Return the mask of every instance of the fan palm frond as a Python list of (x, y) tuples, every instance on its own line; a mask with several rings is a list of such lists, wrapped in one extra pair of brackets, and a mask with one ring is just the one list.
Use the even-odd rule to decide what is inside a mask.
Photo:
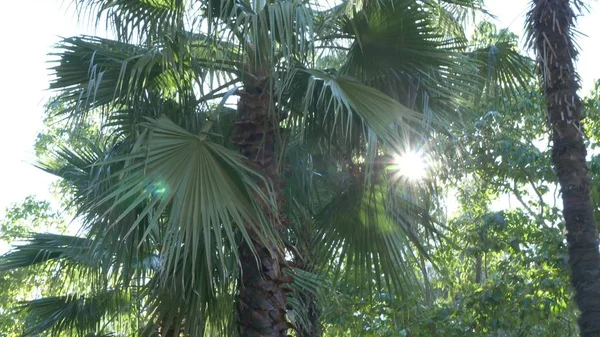
[[(152, 47), (145, 47), (113, 40), (85, 36), (64, 39), (58, 46), (60, 52), (54, 55), (59, 57), (58, 64), (52, 68), (57, 78), (50, 84), (50, 89), (61, 90), (60, 99), (68, 103), (66, 112), (75, 113), (117, 102), (124, 104), (130, 102), (144, 101), (146, 90), (158, 90), (168, 97), (173, 88), (185, 89), (191, 92), (196, 81), (207, 77), (214, 78), (216, 83), (227, 74), (236, 74), (238, 66), (235, 61), (228, 61), (236, 58), (234, 50), (226, 44), (197, 34), (190, 34), (190, 41), (183, 36), (176, 42), (166, 43)], [(222, 76), (214, 77), (214, 72), (220, 72)], [(229, 77), (225, 82), (231, 82)]]
[(54, 260), (68, 260), (81, 265), (94, 266), (107, 257), (103, 256), (90, 256), (87, 252), (91, 245), (90, 239), (67, 235), (46, 233), (33, 233), (30, 238), (26, 238), (26, 243), (15, 246), (12, 250), (1, 257), (0, 264), (0, 271), (4, 271), (13, 269), (26, 267)]
[(384, 286), (394, 293), (407, 294), (419, 289), (415, 268), (416, 259), (415, 250), (426, 252), (424, 242), (436, 238), (430, 235), (439, 231), (434, 224), (423, 220), (429, 215), (417, 199), (402, 197), (402, 193), (379, 184), (372, 184), (365, 189), (364, 183), (350, 183), (350, 184), (329, 202), (317, 216), (318, 232), (315, 236), (314, 246), (319, 247), (317, 261), (331, 261), (328, 265), (339, 280), (363, 291), (370, 290), (374, 287), (380, 289)]
[(355, 136), (353, 132), (363, 135), (367, 139), (370, 132), (385, 144), (389, 146), (397, 145), (399, 139), (406, 135), (416, 131), (416, 127), (422, 120), (422, 115), (404, 106), (384, 93), (348, 77), (333, 75), (323, 71), (298, 69), (294, 73), (294, 77), (289, 83), (286, 92), (290, 95), (285, 104), (294, 112), (298, 113), (297, 117), (301, 129), (307, 127), (309, 123), (324, 126), (327, 133), (321, 136), (332, 139), (337, 137), (348, 140)]
[(466, 54), (470, 58), (474, 60), (478, 71), (478, 75), (477, 80), (479, 89), (478, 90), (477, 104), (482, 98), (486, 97), (492, 100), (496, 99), (500, 96), (518, 98), (520, 88), (526, 88), (528, 84), (534, 77), (534, 71), (533, 60), (528, 57), (523, 55), (516, 49), (516, 45), (514, 41), (497, 40), (485, 45), (481, 45)]
[(139, 0), (73, 0), (80, 18), (86, 16), (95, 20), (95, 24), (98, 25), (105, 19), (108, 27), (113, 28), (120, 40), (131, 40), (135, 38), (156, 38), (162, 36), (167, 32), (172, 32), (183, 28), (184, 16), (190, 5), (186, 0), (153, 0), (149, 1)]
[[(118, 216), (112, 219), (110, 227), (123, 226), (128, 228), (125, 236), (132, 234), (142, 222), (146, 220), (144, 237), (155, 231), (164, 230), (161, 255), (165, 258), (163, 268), (176, 275), (180, 266), (179, 258), (183, 257), (184, 266), (188, 261), (197, 261), (202, 250), (206, 269), (212, 272), (216, 252), (220, 251), (224, 242), (228, 242), (230, 247), (237, 247), (235, 235), (238, 231), (247, 242), (251, 242), (247, 228), (251, 228), (264, 242), (278, 242), (261, 207), (276, 207), (268, 192), (269, 182), (249, 169), (238, 154), (210, 141), (207, 134), (193, 135), (182, 129), (166, 118), (162, 117), (144, 123), (145, 133), (137, 142), (131, 154), (111, 161), (126, 163), (123, 169), (114, 174), (117, 179), (104, 195), (95, 200), (92, 207), (107, 208), (106, 213), (117, 210)], [(139, 213), (132, 223), (124, 222), (134, 210)], [(222, 250), (216, 259), (225, 262)], [(193, 264), (190, 272), (193, 276), (198, 264)], [(168, 219), (163, 217), (168, 210)]]
[(63, 296), (46, 297), (22, 303), (19, 309), (27, 312), (27, 319), (23, 336), (37, 336), (45, 332), (52, 331), (56, 333), (62, 331), (73, 331), (81, 335), (100, 333), (110, 320), (118, 313), (130, 309), (129, 296), (117, 290), (112, 289), (88, 295), (84, 294), (71, 294)]

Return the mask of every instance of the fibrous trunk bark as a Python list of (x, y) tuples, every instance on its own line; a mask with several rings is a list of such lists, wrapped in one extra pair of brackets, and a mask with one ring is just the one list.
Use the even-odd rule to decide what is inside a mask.
[(238, 322), (238, 332), (241, 337), (280, 337), (287, 336), (286, 306), (287, 306), (286, 294), (282, 287), (285, 282), (281, 277), (281, 269), (278, 259), (273, 257), (270, 250), (255, 240), (254, 247), (258, 256), (255, 256), (246, 243), (240, 247), (240, 257), (242, 270), (241, 285), (237, 306)]
[(587, 172), (584, 132), (581, 123), (582, 104), (577, 92), (579, 86), (573, 64), (576, 53), (572, 38), (572, 27), (575, 15), (568, 0), (534, 0), (534, 6), (530, 14), (533, 36), (538, 58), (538, 65), (541, 72), (541, 82), (546, 98), (548, 119), (552, 135), (552, 160), (560, 184), (563, 202), (563, 214), (566, 225), (571, 283), (575, 290), (575, 301), (581, 312), (579, 322), (580, 333), (582, 337), (600, 336), (600, 257), (597, 227), (590, 197), (590, 184)]
[[(286, 317), (287, 302), (285, 286), (289, 281), (282, 273), (283, 258), (274, 244), (268, 244), (257, 239), (255, 233), (251, 233), (255, 252), (244, 242), (239, 248), (239, 255), (241, 266), (240, 288), (237, 305), (238, 329), (240, 337), (280, 337), (287, 336), (288, 324)], [(270, 103), (270, 98), (267, 92), (259, 86), (248, 86), (245, 91), (240, 92), (240, 99), (238, 105), (238, 118), (235, 123), (233, 140), (252, 167), (270, 180), (278, 205), (283, 202), (281, 190), (281, 181), (276, 164), (276, 142), (277, 122), (272, 121), (274, 114), (269, 113)], [(264, 205), (265, 216), (272, 221), (275, 229), (280, 231), (284, 221), (282, 214), (273, 214), (273, 210), (269, 206)]]

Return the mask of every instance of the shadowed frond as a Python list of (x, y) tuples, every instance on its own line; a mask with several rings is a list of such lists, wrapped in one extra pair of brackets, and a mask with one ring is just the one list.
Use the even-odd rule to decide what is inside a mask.
[(519, 97), (518, 88), (526, 88), (528, 83), (533, 77), (533, 60), (520, 54), (511, 43), (505, 42), (499, 42), (489, 46), (480, 48), (469, 53), (470, 56), (477, 61), (481, 83), (481, 94), (493, 98), (501, 94), (515, 98)]
[(465, 30), (467, 30), (468, 25), (476, 21), (475, 16), (476, 14), (483, 13), (488, 14), (484, 7), (484, 0), (447, 0), (437, 1), (433, 1), (424, 1), (424, 4), (430, 8), (430, 10), (434, 16), (432, 23), (440, 29), (444, 33), (451, 37), (459, 38), (466, 41)]
[(323, 294), (328, 294), (329, 300), (336, 296), (335, 292), (329, 284), (328, 285), (323, 276), (300, 268), (290, 268), (285, 270), (286, 274), (293, 276), (294, 281), (289, 286), (291, 291), (288, 297), (288, 302), (293, 309), (287, 312), (290, 318), (291, 324), (298, 330), (303, 331), (303, 335), (315, 335), (318, 333), (320, 324), (318, 310), (319, 312), (319, 304), (324, 302)]
[(36, 336), (49, 331), (55, 334), (60, 332), (71, 331), (80, 335), (84, 335), (101, 333), (107, 323), (114, 319), (116, 314), (130, 309), (129, 296), (117, 290), (108, 290), (87, 295), (83, 294), (71, 294), (63, 296), (46, 297), (22, 303), (19, 309), (27, 312), (27, 319), (23, 336)]
[[(145, 309), (145, 321), (147, 322), (140, 332), (142, 336), (153, 336), (159, 330), (165, 331), (170, 330), (178, 331), (184, 328), (187, 335), (194, 336), (231, 336), (235, 330), (234, 317), (231, 313), (235, 310), (235, 292), (238, 275), (236, 256), (232, 253), (224, 257), (224, 264), (213, 264), (215, 269), (211, 274), (204, 264), (201, 268), (195, 268), (195, 276), (190, 273), (195, 262), (187, 260), (184, 265), (183, 257), (180, 258), (180, 267), (177, 274), (172, 274), (167, 270), (159, 270), (146, 285), (143, 289), (143, 296), (148, 299)], [(199, 256), (198, 260), (204, 260), (205, 256)], [(231, 252), (231, 247), (222, 250)], [(212, 282), (205, 282), (212, 277)], [(204, 250), (199, 253), (207, 252)]]
[(289, 0), (268, 2), (240, 0), (212, 0), (209, 5), (211, 17), (217, 18), (216, 24), (223, 23), (229, 30), (221, 34), (235, 40), (244, 51), (247, 74), (255, 74), (259, 72), (274, 73), (280, 60), (286, 60), (288, 64), (292, 64), (295, 59), (307, 60), (312, 52), (313, 23), (314, 17), (309, 3), (299, 0)]
[[(67, 38), (58, 45), (60, 52), (53, 55), (58, 57), (57, 65), (52, 68), (56, 76), (49, 89), (60, 90), (60, 100), (66, 103), (66, 109), (56, 112), (70, 117), (76, 117), (96, 108), (100, 108), (110, 104), (114, 106), (110, 110), (133, 106), (139, 109), (148, 105), (150, 101), (157, 98), (151, 93), (160, 93), (160, 100), (176, 99), (184, 100), (194, 96), (195, 91), (204, 92), (203, 83), (208, 83), (217, 86), (234, 83), (240, 67), (237, 62), (237, 52), (231, 45), (197, 34), (181, 34), (175, 39), (149, 47), (145, 47), (118, 41), (88, 36)], [(196, 97), (191, 103), (198, 104), (205, 99)], [(219, 98), (214, 92), (204, 100)], [(147, 112), (146, 116), (153, 115)]]
[(96, 26), (100, 25), (101, 21), (106, 20), (106, 28), (113, 28), (120, 40), (131, 40), (135, 38), (145, 41), (147, 39), (156, 39), (183, 28), (183, 21), (186, 10), (190, 7), (190, 2), (183, 0), (71, 0), (76, 6), (79, 17), (86, 16), (95, 19)]
[(50, 84), (50, 89), (61, 90), (61, 100), (78, 104), (84, 107), (99, 107), (121, 97), (125, 97), (133, 92), (139, 92), (144, 85), (149, 86), (162, 72), (161, 62), (162, 56), (159, 49), (154, 50), (125, 43), (96, 37), (84, 37), (65, 38), (58, 46), (60, 52), (53, 55), (59, 57), (58, 63), (53, 69), (57, 78)]
[(340, 69), (341, 74), (351, 76), (368, 85), (372, 86), (393, 97), (408, 107), (426, 113), (433, 112), (444, 117), (456, 119), (455, 107), (461, 104), (461, 97), (459, 93), (467, 93), (472, 89), (465, 83), (455, 81), (457, 76), (471, 70), (460, 59), (460, 54), (465, 46), (464, 38), (448, 36), (436, 22), (436, 14), (446, 11), (435, 1), (427, 1), (417, 6), (414, 1), (381, 1), (366, 5), (358, 12), (341, 16), (332, 27), (332, 35), (342, 37), (346, 41), (342, 48), (346, 53)]
[(526, 88), (534, 76), (534, 64), (533, 60), (526, 56), (521, 54), (517, 47), (517, 37), (506, 29), (498, 30), (493, 25), (487, 22), (482, 22), (478, 27), (478, 31), (474, 38), (474, 47), (470, 51), (466, 53), (467, 57), (474, 60), (478, 71), (477, 77), (478, 87), (477, 105), (481, 99), (496, 100), (500, 96), (511, 97), (515, 99), (520, 99), (519, 92), (520, 88)]
[(91, 246), (91, 240), (79, 237), (66, 235), (46, 233), (36, 233), (25, 239), (26, 243), (15, 246), (12, 250), (4, 255), (0, 259), (0, 271), (4, 271), (19, 268), (26, 267), (54, 260), (68, 260), (75, 263), (87, 266), (94, 266), (100, 264), (102, 260), (106, 260), (106, 256), (90, 256), (87, 251)]
[(103, 194), (110, 185), (108, 178), (112, 173), (122, 168), (122, 163), (110, 163), (102, 165), (98, 164), (103, 160), (108, 160), (128, 152), (130, 147), (126, 142), (119, 142), (113, 143), (99, 139), (94, 142), (84, 139), (83, 146), (73, 149), (61, 147), (49, 153), (37, 163), (37, 167), (62, 179), (63, 186), (68, 190), (70, 197), (69, 207), (73, 207), (77, 215), (83, 215), (90, 218), (98, 217), (103, 212), (96, 208), (93, 213), (88, 213), (91, 209), (94, 198)]
[(422, 115), (404, 106), (397, 101), (376, 89), (365, 85), (349, 77), (337, 76), (319, 70), (307, 70), (297, 69), (287, 91), (290, 96), (288, 103), (292, 110), (298, 113), (300, 126), (305, 127), (309, 123), (325, 125), (328, 132), (321, 137), (349, 139), (356, 136), (351, 134), (357, 130), (359, 134), (368, 135), (373, 134), (386, 145), (391, 146), (397, 144), (399, 139), (416, 130), (415, 126), (419, 125), (422, 121)]
[(315, 246), (318, 247), (319, 261), (330, 261), (327, 265), (335, 274), (337, 279), (353, 287), (357, 287), (363, 290), (370, 290), (374, 287), (380, 288), (385, 285), (391, 291), (401, 294), (408, 294), (418, 289), (414, 266), (415, 261), (414, 249), (424, 251), (423, 240), (428, 240), (421, 236), (426, 232), (438, 232), (431, 224), (422, 220), (429, 215), (416, 198), (401, 198), (402, 194), (397, 189), (402, 190), (401, 186), (393, 187), (377, 184), (365, 186), (362, 182), (350, 184), (327, 204), (316, 218), (319, 228), (315, 238)]

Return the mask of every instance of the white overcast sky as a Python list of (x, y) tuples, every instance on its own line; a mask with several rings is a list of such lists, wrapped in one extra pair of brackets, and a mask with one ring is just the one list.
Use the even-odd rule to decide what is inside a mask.
[[(26, 195), (36, 195), (45, 199), (51, 198), (47, 188), (53, 178), (32, 166), (33, 152), (32, 146), (37, 133), (42, 128), (42, 119), (43, 105), (51, 94), (46, 89), (50, 80), (47, 61), (51, 58), (47, 55), (51, 50), (51, 46), (58, 41), (60, 36), (64, 37), (93, 32), (89, 26), (78, 25), (77, 19), (63, 4), (71, 1), (53, 0), (30, 0), (28, 1), (3, 1), (0, 5), (0, 77), (0, 217), (6, 207), (12, 203), (21, 201)], [(600, 77), (600, 69), (597, 60), (600, 55), (600, 6), (593, 0), (591, 12), (579, 20), (578, 27), (587, 37), (582, 36), (578, 40), (581, 52), (578, 70), (583, 79), (584, 94), (591, 89), (595, 80)], [(521, 0), (488, 0), (487, 6), (490, 12), (498, 16), (497, 24), (501, 27), (507, 27), (521, 36), (525, 12), (529, 5), (529, 1)]]

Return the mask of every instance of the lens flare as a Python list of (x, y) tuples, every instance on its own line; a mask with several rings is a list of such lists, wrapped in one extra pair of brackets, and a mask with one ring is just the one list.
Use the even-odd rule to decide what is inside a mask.
[(418, 151), (408, 151), (401, 154), (394, 155), (394, 168), (396, 171), (397, 177), (406, 179), (416, 181), (424, 179), (427, 175), (428, 164), (422, 152)]

